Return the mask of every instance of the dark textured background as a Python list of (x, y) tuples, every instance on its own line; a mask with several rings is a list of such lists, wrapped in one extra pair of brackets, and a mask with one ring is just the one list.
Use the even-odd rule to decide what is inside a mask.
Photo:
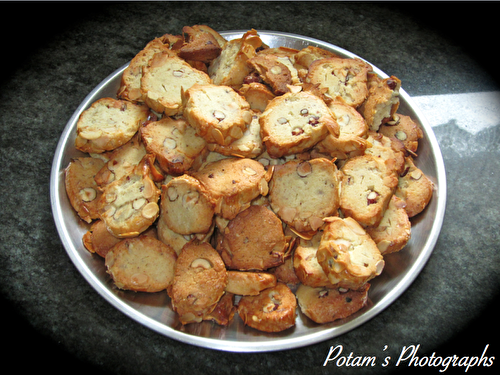
[[(412, 96), (438, 94), (498, 91), (497, 62), (491, 55), (496, 49), (498, 35), (495, 3), (446, 3), (228, 2), (48, 3), (22, 3), (1, 3), (8, 15), (1, 26), (3, 66), (0, 76), (1, 182), (3, 194), (0, 225), (0, 281), (2, 322), (7, 349), (2, 349), (3, 363), (14, 362), (16, 370), (33, 369), (60, 374), (80, 369), (94, 373), (145, 374), (197, 374), (262, 373), (289, 374), (329, 373), (392, 373), (395, 367), (342, 369), (321, 366), (331, 345), (339, 344), (359, 355), (396, 356), (404, 345), (421, 344), (420, 355), (481, 355), (486, 344), (490, 344), (488, 354), (498, 356), (498, 326), (493, 307), (500, 286), (498, 217), (500, 213), (497, 195), (499, 160), (499, 125), (473, 135), (460, 131), (452, 122), (434, 128), (444, 156), (448, 179), (448, 207), (441, 234), (431, 259), (410, 288), (386, 310), (360, 327), (340, 337), (301, 349), (261, 354), (232, 354), (193, 347), (162, 336), (131, 320), (110, 305), (92, 289), (74, 267), (61, 244), (52, 218), (49, 194), (50, 169), (59, 136), (78, 105), (92, 89), (111, 73), (129, 61), (148, 41), (165, 33), (179, 33), (183, 25), (206, 24), (217, 30), (256, 29), (290, 32), (328, 41), (363, 57), (387, 73), (400, 77), (404, 89)], [(455, 142), (466, 142), (470, 150), (463, 156), (454, 149)]]

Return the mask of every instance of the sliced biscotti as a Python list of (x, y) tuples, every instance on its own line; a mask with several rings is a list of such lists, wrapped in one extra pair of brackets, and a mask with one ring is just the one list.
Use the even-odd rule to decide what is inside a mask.
[(263, 112), (266, 108), (268, 104), (275, 96), (270, 90), (267, 86), (259, 82), (249, 82), (251, 83), (246, 83), (241, 86), (238, 91), (246, 100), (249, 104), (251, 109), (256, 110)]
[(406, 204), (399, 198), (395, 195), (393, 195), (382, 220), (377, 227), (367, 229), (367, 232), (377, 245), (382, 255), (399, 251), (405, 247), (411, 237), (411, 223), (405, 208)]
[(226, 286), (226, 292), (238, 295), (258, 295), (262, 290), (276, 286), (277, 282), (276, 276), (270, 273), (264, 272), (247, 272), (230, 270), (228, 273), (228, 282)]
[(404, 146), (401, 141), (393, 137), (390, 138), (380, 133), (369, 130), (367, 140), (370, 146), (366, 148), (365, 153), (384, 161), (387, 167), (399, 175), (404, 170), (405, 151)]
[(183, 39), (182, 36), (175, 36), (170, 34), (166, 34), (149, 42), (131, 61), (127, 68), (123, 71), (119, 89), (117, 93), (117, 98), (137, 102), (143, 102), (141, 87), (141, 80), (144, 66), (146, 66), (151, 58), (157, 53), (165, 52), (165, 53), (174, 55), (178, 53), (171, 49), (176, 48), (175, 46), (183, 43)]
[(107, 155), (108, 161), (99, 171), (94, 178), (97, 184), (102, 187), (132, 172), (136, 168), (147, 153), (144, 145), (140, 140), (140, 132), (138, 132), (130, 141), (116, 149)]
[(371, 87), (370, 87), (367, 99), (359, 109), (365, 120), (370, 130), (374, 131), (378, 131), (381, 125), (391, 120), (393, 116), (396, 112), (399, 106), (399, 90), (402, 82), (394, 76), (382, 80), (377, 84)]
[(181, 176), (173, 178), (167, 184), (162, 186), (161, 203), (161, 215), (170, 229), (179, 234), (186, 235), (196, 233), (208, 233), (212, 227), (215, 205), (209, 194), (197, 179), (186, 174)]
[(196, 130), (182, 117), (176, 119), (166, 116), (157, 121), (149, 123), (140, 130), (141, 136), (147, 152), (154, 154), (160, 167), (164, 172), (175, 175), (179, 175), (184, 173), (191, 168), (196, 168), (200, 166), (205, 155), (206, 151), (206, 143), (205, 139), (196, 134)]
[(329, 134), (335, 136), (339, 136), (339, 128), (334, 115), (322, 99), (306, 91), (302, 91), (297, 93), (290, 92), (277, 97), (270, 101), (266, 109), (260, 118), (261, 130), (261, 136), (263, 141), (270, 156), (277, 158), (282, 156), (294, 154), (303, 152), (311, 148)]
[(204, 25), (194, 25), (192, 26), (184, 26), (182, 30), (184, 37), (184, 43), (179, 50), (179, 56), (188, 61), (192, 60), (195, 61), (200, 61), (204, 63), (209, 63), (221, 54), (222, 48), (218, 41), (222, 38), (224, 46), (225, 40), (216, 31)]
[(385, 264), (382, 256), (376, 244), (366, 232), (361, 225), (351, 218), (330, 217), (325, 227), (317, 253), (317, 259), (332, 284), (341, 287), (351, 289), (359, 289), (368, 281), (381, 274)]
[(316, 323), (323, 324), (348, 317), (358, 311), (366, 305), (368, 298), (368, 291), (371, 285), (367, 283), (357, 290), (346, 290), (342, 288), (336, 288), (312, 287), (304, 285), (300, 285), (295, 293), (301, 312)]
[(141, 162), (133, 173), (128, 174), (106, 186), (98, 203), (98, 211), (101, 218), (106, 224), (108, 231), (118, 238), (126, 238), (138, 236), (152, 225), (158, 216), (159, 212), (158, 202), (160, 197), (160, 191), (149, 176), (148, 168)]
[(359, 59), (339, 58), (327, 58), (317, 60), (311, 63), (305, 81), (314, 85), (319, 85), (320, 88), (326, 89), (325, 96), (334, 100), (343, 102), (351, 106), (356, 107), (360, 106), (368, 96), (367, 79), (368, 72), (372, 70), (371, 66), (365, 62)]
[(148, 65), (143, 68), (143, 75), (141, 79), (141, 91), (144, 101), (150, 108), (159, 113), (164, 113), (169, 116), (174, 116), (182, 113), (182, 101), (181, 92), (186, 90), (195, 84), (208, 84), (212, 82), (206, 73), (192, 67), (189, 63), (177, 56), (173, 56), (168, 53), (158, 53), (149, 61)]
[(421, 138), (423, 138), (423, 132), (419, 125), (410, 118), (412, 117), (396, 113), (395, 113), (390, 121), (385, 122), (379, 129), (379, 133), (380, 133), (390, 138), (393, 137), (401, 141), (408, 152), (415, 156), (418, 148), (418, 143)]
[(77, 213), (81, 219), (89, 223), (93, 220), (99, 218), (98, 207), (99, 200), (102, 194), (93, 178), (105, 165), (104, 161), (98, 158), (89, 157), (73, 158), (65, 169), (65, 189), (71, 205)]
[(228, 269), (239, 270), (266, 270), (270, 268), (278, 266), (284, 262), (285, 253), (288, 248), (288, 242), (283, 232), (282, 224), (278, 217), (269, 209), (263, 206), (253, 205), (238, 214), (234, 219), (230, 220), (225, 228), (218, 233), (216, 247), (225, 263)]
[(340, 209), (345, 217), (351, 217), (365, 227), (373, 227), (378, 226), (383, 217), (384, 213), (395, 190), (398, 184), (398, 178), (392, 169), (388, 168), (383, 160), (368, 154), (364, 154), (347, 160), (341, 169), (342, 175), (340, 198)]
[(295, 295), (286, 284), (279, 282), (276, 286), (264, 290), (259, 294), (255, 296), (243, 296), (239, 302), (237, 311), (244, 324), (260, 331), (269, 332), (280, 332), (292, 327), (295, 325), (297, 303)]
[(432, 198), (434, 187), (433, 183), (415, 164), (412, 157), (408, 155), (405, 159), (404, 169), (399, 177), (397, 186), (396, 195), (405, 202), (405, 209), (410, 218), (415, 216), (424, 210)]
[(200, 322), (215, 309), (219, 301), (224, 294), (227, 281), (227, 271), (221, 258), (215, 249), (209, 243), (200, 243), (190, 242), (184, 246), (177, 259), (175, 266), (175, 272), (172, 286), (168, 291), (172, 304), (173, 310), (178, 313), (180, 322), (184, 325), (191, 323)]
[(358, 111), (352, 107), (343, 103), (333, 101), (328, 106), (336, 116), (336, 120), (339, 126), (339, 137), (329, 134), (314, 147), (318, 152), (326, 154), (333, 158), (342, 160), (363, 154), (369, 144), (367, 140), (368, 127), (365, 121)]
[(212, 84), (204, 85), (195, 84), (190, 88), (183, 92), (182, 98), (183, 102), (183, 115), (200, 136), (204, 138), (208, 143), (215, 143), (221, 145), (227, 145), (242, 137), (244, 132), (252, 119), (252, 114), (249, 104), (245, 99), (229, 86), (216, 85)]
[(283, 221), (300, 233), (314, 232), (323, 226), (323, 218), (336, 214), (339, 207), (339, 189), (340, 181), (337, 167), (329, 160), (322, 157), (304, 161), (293, 160), (281, 165), (275, 166), (272, 178), (269, 184), (269, 199), (272, 208)]
[(267, 54), (257, 54), (256, 56), (248, 60), (247, 62), (257, 73), (264, 83), (265, 82), (271, 89), (274, 95), (281, 95), (290, 91), (289, 85), (292, 85), (292, 74), (289, 68), (284, 63), (280, 61), (278, 56)]
[(262, 41), (255, 30), (252, 29), (246, 32), (242, 37), (228, 41), (224, 46), (221, 53), (216, 59), (212, 61), (208, 68), (208, 73), (214, 84), (219, 85), (224, 85), (232, 87), (236, 89), (242, 85), (246, 76), (251, 72), (251, 68), (246, 61), (256, 55), (256, 50), (262, 46)]
[(271, 177), (272, 171), (266, 171), (263, 165), (255, 160), (247, 158), (231, 158), (233, 157), (219, 160), (206, 164), (200, 171), (190, 172), (192, 176), (198, 179), (211, 195), (216, 203), (215, 213), (227, 219), (232, 219), (241, 211), (250, 206), (252, 201), (260, 195), (268, 195), (268, 182)]
[(99, 99), (92, 104), (91, 107), (82, 112), (77, 123), (77, 133), (75, 141), (75, 147), (82, 152), (93, 153), (101, 153), (112, 150), (128, 142), (138, 130), (142, 124), (146, 122), (150, 113), (150, 109), (145, 104), (137, 104), (127, 101), (107, 97)]
[(123, 240), (110, 249), (106, 255), (105, 260), (107, 271), (111, 276), (116, 286), (121, 289), (142, 292), (148, 292), (152, 293), (161, 291), (169, 288), (173, 282), (174, 276), (174, 269), (177, 255), (171, 247), (156, 239), (150, 236), (143, 235), (138, 237)]

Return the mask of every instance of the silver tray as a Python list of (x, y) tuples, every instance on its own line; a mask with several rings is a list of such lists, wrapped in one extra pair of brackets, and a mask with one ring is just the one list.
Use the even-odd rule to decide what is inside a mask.
[[(392, 303), (407, 289), (424, 267), (434, 248), (443, 222), (446, 202), (446, 179), (443, 159), (432, 128), (404, 90), (400, 90), (400, 113), (408, 115), (422, 127), (425, 136), (420, 142), (416, 164), (435, 184), (434, 195), (426, 210), (412, 220), (412, 238), (403, 251), (385, 256), (386, 264), (383, 273), (372, 281), (367, 306), (348, 318), (323, 325), (316, 324), (303, 315), (297, 308), (296, 326), (280, 333), (267, 334), (245, 326), (237, 314), (229, 326), (222, 327), (210, 321), (182, 326), (171, 308), (170, 299), (165, 291), (153, 294), (124, 291), (117, 289), (106, 272), (103, 259), (88, 252), (82, 244), (82, 238), (90, 226), (80, 220), (72, 208), (66, 194), (64, 182), (64, 170), (71, 158), (83, 156), (74, 146), (76, 131), (76, 123), (80, 114), (99, 98), (108, 96), (115, 97), (126, 64), (111, 74), (90, 92), (71, 117), (62, 134), (55, 153), (51, 172), (50, 189), (52, 210), (57, 229), (67, 253), (78, 270), (94, 289), (113, 306), (137, 322), (159, 333), (176, 340), (197, 346), (232, 352), (261, 352), (290, 349), (317, 343), (343, 334), (358, 327), (374, 317)], [(359, 57), (337, 46), (315, 39), (294, 34), (268, 31), (258, 31), (263, 41), (271, 47), (284, 46), (299, 49), (312, 45), (333, 51), (339, 55), (350, 58)], [(243, 30), (220, 32), (228, 40), (242, 36)], [(375, 72), (383, 78), (389, 76), (371, 64)]]

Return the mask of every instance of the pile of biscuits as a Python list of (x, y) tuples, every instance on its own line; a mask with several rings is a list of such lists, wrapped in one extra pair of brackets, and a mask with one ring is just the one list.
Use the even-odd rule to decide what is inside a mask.
[(411, 237), (411, 218), (424, 210), (433, 193), (433, 182), (413, 163), (423, 131), (410, 117), (398, 113), (400, 80), (393, 76), (383, 79), (376, 75), (369, 64), (357, 58), (345, 58), (313, 45), (300, 49), (266, 46), (255, 29), (229, 42), (207, 25), (185, 26), (180, 35), (167, 34), (148, 43), (124, 71), (117, 97), (98, 98), (78, 119), (75, 147), (86, 155), (72, 159), (65, 171), (66, 193), (78, 216), (90, 226), (82, 241), (88, 250), (104, 259), (105, 267), (117, 288), (139, 292), (167, 292), (182, 325), (210, 320), (222, 325), (230, 325), (236, 313), (247, 326), (266, 332), (279, 332), (294, 326), (299, 311), (316, 323), (326, 323), (352, 315), (366, 304), (371, 280), (383, 272), (385, 255), (402, 250)]

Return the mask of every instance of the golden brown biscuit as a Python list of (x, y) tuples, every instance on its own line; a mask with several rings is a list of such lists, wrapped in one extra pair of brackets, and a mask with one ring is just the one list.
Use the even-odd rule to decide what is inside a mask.
[(209, 143), (215, 143), (221, 145), (227, 145), (243, 136), (243, 133), (252, 120), (252, 114), (249, 104), (245, 99), (229, 86), (208, 84), (200, 85), (196, 84), (184, 91), (182, 97), (184, 110), (183, 111), (184, 116), (192, 127), (197, 130), (197, 134), (204, 138)]
[(385, 162), (371, 155), (358, 156), (347, 160), (341, 170), (343, 174), (340, 192), (340, 209), (344, 216), (351, 217), (361, 224), (366, 227), (376, 227), (382, 219), (388, 204), (398, 184), (398, 179), (396, 174), (386, 166)]
[(105, 223), (101, 220), (96, 220), (91, 226), (89, 230), (83, 235), (82, 241), (86, 249), (90, 252), (95, 253), (104, 258), (109, 250), (115, 245), (119, 242), (123, 240), (112, 235), (107, 229)]
[(368, 281), (381, 274), (385, 264), (382, 256), (376, 244), (361, 226), (353, 218), (347, 218), (331, 217), (324, 230), (317, 253), (317, 259), (331, 283), (339, 287), (354, 289), (359, 289)]
[(184, 60), (168, 53), (158, 53), (149, 61), (148, 65), (143, 68), (143, 75), (141, 79), (141, 91), (145, 102), (150, 108), (159, 113), (164, 113), (168, 116), (174, 116), (182, 113), (182, 101), (181, 92), (186, 90), (195, 84), (208, 84), (212, 82), (206, 73), (194, 68)]
[(270, 273), (260, 272), (248, 272), (229, 270), (228, 273), (228, 282), (226, 286), (226, 292), (227, 292), (239, 295), (258, 295), (263, 290), (276, 285), (277, 281), (276, 276)]
[(200, 61), (207, 64), (220, 55), (222, 49), (213, 33), (217, 33), (213, 30), (207, 31), (208, 26), (202, 27), (199, 25), (195, 25), (191, 26), (184, 26), (182, 30), (185, 41), (184, 45), (179, 50), (179, 57), (188, 60)]
[(296, 65), (303, 69), (309, 69), (309, 67), (313, 62), (317, 60), (326, 58), (339, 57), (334, 53), (330, 51), (314, 46), (310, 45), (297, 52), (294, 56), (294, 60)]
[(89, 223), (94, 219), (99, 218), (98, 207), (99, 200), (102, 194), (93, 178), (105, 164), (103, 160), (91, 157), (82, 157), (80, 158), (72, 159), (65, 170), (65, 187), (70, 203), (81, 219)]
[(295, 325), (296, 311), (297, 304), (295, 296), (287, 285), (280, 282), (274, 287), (263, 290), (258, 296), (243, 296), (239, 302), (237, 312), (245, 324), (260, 331), (269, 332), (281, 332)]
[(252, 200), (258, 197), (260, 194), (267, 195), (268, 191), (268, 183), (270, 175), (259, 162), (252, 159), (244, 158), (225, 158), (208, 164), (198, 171), (189, 174), (198, 179), (211, 195), (216, 203), (215, 213), (227, 219), (232, 219), (241, 211), (250, 206)]
[(397, 113), (395, 113), (392, 118), (392, 119), (382, 125), (379, 129), (380, 133), (388, 137), (394, 137), (403, 142), (406, 149), (414, 155), (416, 154), (418, 147), (418, 142), (423, 136), (423, 132), (419, 125), (411, 119), (411, 117)]
[(340, 101), (353, 107), (358, 107), (364, 102), (368, 94), (367, 81), (367, 73), (372, 70), (370, 65), (360, 59), (338, 58), (327, 58), (316, 60), (310, 64), (308, 72), (305, 82), (317, 85), (321, 88), (327, 89), (324, 95), (336, 101)]
[(171, 285), (174, 278), (174, 267), (177, 257), (175, 251), (169, 246), (150, 236), (143, 235), (138, 237), (127, 239), (121, 241), (108, 251), (105, 258), (105, 262), (107, 271), (113, 279), (116, 286), (121, 289), (145, 292), (156, 292), (168, 289)]
[(283, 232), (282, 224), (278, 217), (270, 210), (263, 206), (253, 205), (241, 212), (227, 224), (226, 228), (220, 233), (217, 239), (217, 249), (220, 253), (228, 269), (241, 270), (265, 270), (279, 265), (283, 263), (288, 244)]
[(180, 321), (183, 325), (196, 322), (200, 322), (216, 308), (217, 304), (223, 295), (227, 282), (227, 272), (223, 262), (216, 250), (215, 251), (209, 243), (198, 243), (190, 242), (184, 246), (179, 256), (175, 265), (175, 273), (172, 286), (168, 291), (171, 298), (174, 311), (178, 313)]
[(170, 229), (177, 233), (184, 235), (203, 233), (208, 233), (212, 227), (215, 205), (208, 193), (198, 180), (186, 174), (174, 178), (165, 185), (162, 186), (161, 203), (161, 215)]
[(266, 109), (260, 118), (261, 130), (261, 136), (264, 143), (270, 156), (278, 158), (284, 156), (304, 152), (311, 148), (329, 134), (335, 136), (339, 136), (339, 127), (332, 112), (322, 100), (313, 94), (305, 91), (297, 93), (290, 92), (277, 97), (270, 101)]
[(203, 317), (203, 320), (211, 320), (222, 326), (227, 326), (232, 320), (237, 309), (234, 303), (235, 295), (226, 291), (217, 304), (214, 310), (207, 315)]
[(269, 103), (275, 96), (264, 84), (257, 82), (251, 82), (241, 86), (238, 91), (246, 100), (249, 104), (251, 109), (256, 110), (263, 112)]
[(368, 291), (371, 285), (367, 283), (361, 288), (357, 290), (352, 290), (324, 288), (318, 287), (316, 288), (304, 285), (300, 285), (296, 292), (298, 304), (303, 314), (315, 322), (321, 324), (328, 323), (336, 320), (345, 318), (353, 314), (365, 306), (368, 299)]
[(285, 93), (290, 91), (289, 86), (292, 85), (292, 74), (289, 68), (284, 63), (279, 60), (278, 56), (267, 54), (258, 54), (247, 61), (251, 68), (257, 72), (263, 82), (270, 86), (274, 95), (282, 95)]
[(373, 156), (385, 162), (388, 169), (399, 175), (403, 171), (405, 155), (404, 147), (402, 143), (394, 137), (390, 138), (380, 133), (369, 130), (367, 139), (369, 146), (365, 149), (365, 153)]
[(93, 153), (101, 153), (116, 149), (129, 141), (138, 130), (143, 123), (147, 121), (150, 111), (146, 105), (142, 104), (136, 104), (128, 101), (109, 98), (101, 98), (96, 101), (87, 109), (81, 113), (77, 123), (77, 135), (75, 141), (75, 147), (82, 152)]
[(126, 175), (119, 179), (109, 184), (104, 188), (103, 193), (98, 203), (98, 211), (101, 218), (106, 224), (109, 231), (115, 236), (121, 238), (133, 237), (138, 235), (143, 232), (151, 226), (159, 215), (159, 208), (158, 203), (160, 195), (160, 191), (148, 175), (148, 168), (143, 168), (141, 163), (133, 173)]
[(197, 135), (195, 129), (183, 118), (174, 119), (166, 116), (160, 120), (152, 122), (141, 128), (140, 133), (146, 149), (150, 153), (154, 154), (161, 169), (165, 172), (170, 174), (179, 175), (184, 173), (191, 168), (197, 168), (201, 164), (206, 152), (206, 143), (205, 139)]
[(407, 213), (405, 209), (406, 204), (399, 198), (395, 195), (393, 195), (382, 220), (376, 228), (367, 229), (367, 232), (377, 245), (382, 255), (383, 255), (399, 251), (405, 247), (411, 237), (411, 224)]
[(293, 160), (281, 165), (275, 166), (272, 178), (269, 184), (269, 199), (272, 208), (281, 219), (300, 233), (315, 232), (323, 226), (323, 218), (336, 214), (339, 207), (339, 188), (340, 182), (338, 170), (334, 163), (324, 158), (318, 158), (304, 161)]
[(432, 198), (434, 187), (433, 182), (415, 165), (412, 157), (409, 156), (405, 158), (405, 166), (403, 171), (399, 177), (397, 189), (395, 193), (398, 197), (406, 203), (405, 209), (410, 218), (415, 216), (424, 210)]

